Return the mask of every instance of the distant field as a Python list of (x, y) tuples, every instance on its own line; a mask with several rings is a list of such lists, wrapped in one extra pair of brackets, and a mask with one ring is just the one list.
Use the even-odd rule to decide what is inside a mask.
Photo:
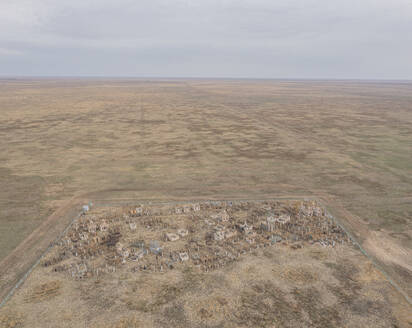
[(370, 235), (362, 234), (362, 241), (380, 259), (391, 265), (388, 271), (406, 286), (412, 286), (412, 83), (265, 81), (215, 80), (66, 80), (0, 80), (0, 259), (5, 257), (42, 221), (72, 196), (98, 190), (130, 190), (135, 198), (243, 197), (252, 199), (266, 194), (287, 195), (324, 195), (355, 215), (354, 221), (364, 222)]

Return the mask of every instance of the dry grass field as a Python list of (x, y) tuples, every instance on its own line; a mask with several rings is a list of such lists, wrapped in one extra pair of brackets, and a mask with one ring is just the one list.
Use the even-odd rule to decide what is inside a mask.
[(412, 83), (400, 82), (218, 80), (103, 80), (74, 79), (8, 80), (2, 79), (0, 86), (0, 260), (8, 254), (47, 217), (72, 197), (83, 193), (108, 190), (124, 191), (138, 199), (206, 198), (229, 197), (259, 198), (268, 195), (317, 195), (327, 198), (351, 218), (351, 225), (361, 224), (359, 239), (386, 267), (391, 276), (411, 295), (412, 277)]
[[(212, 202), (140, 205), (124, 207), (100, 207), (78, 218), (59, 242), (55, 244), (10, 301), (0, 311), (0, 327), (17, 327), (71, 327), (192, 327), (198, 328), (227, 327), (358, 327), (407, 328), (411, 326), (409, 305), (381, 274), (319, 206), (310, 202), (283, 201)], [(269, 230), (266, 222), (276, 222)]]

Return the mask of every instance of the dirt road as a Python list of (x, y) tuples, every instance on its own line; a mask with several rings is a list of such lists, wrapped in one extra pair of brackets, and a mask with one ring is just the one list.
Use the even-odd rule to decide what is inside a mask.
[(79, 213), (83, 197), (76, 197), (64, 202), (66, 203), (51, 215), (37, 228), (12, 252), (0, 262), (0, 303), (4, 300), (10, 292), (23, 277), (26, 273), (56, 239), (59, 235)]

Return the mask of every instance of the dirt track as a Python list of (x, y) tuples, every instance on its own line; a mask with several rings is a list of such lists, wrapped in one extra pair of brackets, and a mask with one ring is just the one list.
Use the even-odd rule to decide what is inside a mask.
[[(337, 217), (341, 223), (361, 246), (363, 251), (370, 257), (379, 270), (384, 272), (387, 277), (397, 288), (411, 305), (412, 289), (412, 255), (410, 251), (400, 245), (397, 241), (384, 231), (377, 232), (370, 230), (365, 222), (360, 218), (347, 211), (339, 202), (325, 195), (321, 195), (319, 200), (323, 200), (330, 211)], [(401, 274), (399, 271), (398, 267), (402, 268)]]
[(0, 300), (2, 301), (25, 274), (33, 265), (49, 246), (79, 212), (79, 207), (82, 197), (76, 197), (69, 200), (61, 207), (51, 215), (37, 228), (12, 252), (0, 262)]
[[(79, 195), (72, 198), (50, 216), (21, 243), (16, 249), (0, 262), (0, 302), (5, 301), (18, 283), (23, 281), (25, 276), (28, 272), (48, 248), (81, 211), (81, 205), (90, 201), (98, 206), (102, 206), (112, 203), (116, 205), (127, 203), (136, 203), (137, 199), (133, 198), (108, 198), (108, 194), (113, 197), (113, 193), (131, 192), (135, 190), (107, 190)], [(318, 198), (312, 195), (298, 196), (294, 195), (284, 196), (267, 195), (261, 199), (318, 199), (335, 215), (339, 218), (339, 221), (359, 243), (379, 268), (385, 272), (393, 285), (402, 293), (409, 303), (412, 292), (412, 288), (408, 283), (408, 277), (402, 277), (393, 269), (394, 265), (400, 266), (410, 272), (412, 256), (408, 250), (399, 248), (395, 241), (384, 233), (376, 234), (371, 234), (366, 225), (361, 219), (354, 216), (342, 207), (338, 201), (330, 198), (326, 195), (320, 194)], [(162, 199), (138, 200), (142, 202), (176, 202), (205, 200), (201, 197), (189, 199)], [(215, 200), (224, 199), (226, 197), (216, 197)]]

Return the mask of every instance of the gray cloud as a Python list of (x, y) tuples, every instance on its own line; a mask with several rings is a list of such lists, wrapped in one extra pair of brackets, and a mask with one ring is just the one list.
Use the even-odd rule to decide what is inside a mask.
[(0, 0), (0, 75), (45, 75), (154, 76), (175, 76), (293, 78), (323, 78), (412, 79), (412, 2), (408, 0), (299, 0), (185, 0), (138, 0), (73, 0), (69, 1), (35, 0)]

